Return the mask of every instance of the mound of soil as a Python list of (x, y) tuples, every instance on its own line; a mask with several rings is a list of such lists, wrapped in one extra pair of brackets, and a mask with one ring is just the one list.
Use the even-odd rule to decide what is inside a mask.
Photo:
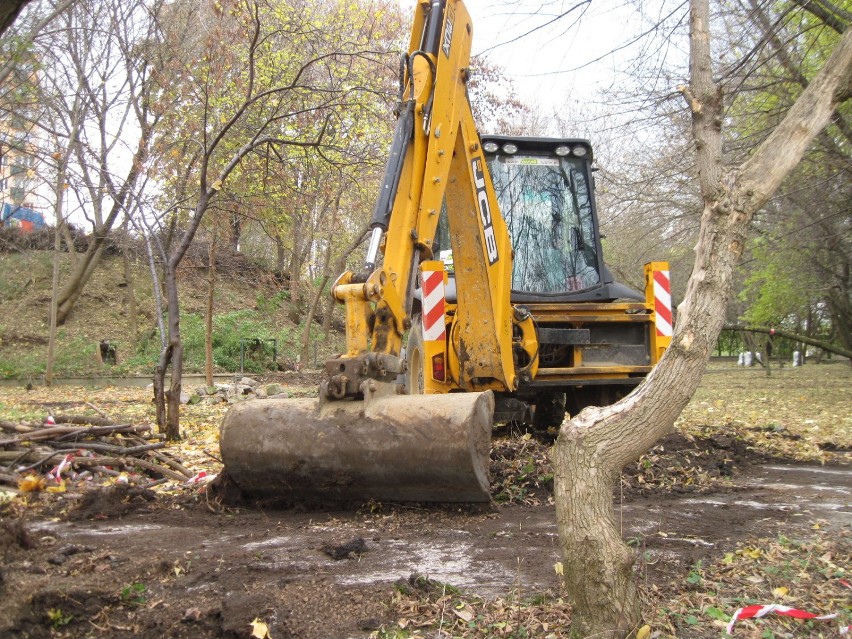
[(770, 457), (746, 445), (743, 441), (727, 435), (716, 435), (710, 438), (688, 437), (676, 432), (663, 438), (634, 464), (629, 465), (623, 470), (620, 491), (626, 500), (641, 496), (655, 494), (661, 491), (677, 493), (701, 493), (717, 489), (714, 480), (731, 477), (737, 468), (744, 468), (769, 461)]

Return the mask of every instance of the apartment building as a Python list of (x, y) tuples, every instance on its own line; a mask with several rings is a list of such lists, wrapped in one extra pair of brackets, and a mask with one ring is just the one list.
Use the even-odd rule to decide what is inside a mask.
[(14, 122), (0, 122), (0, 226), (9, 226), (18, 227), (24, 230), (32, 230), (45, 225), (44, 215), (36, 206), (36, 192), (38, 185), (36, 166), (38, 148), (31, 133)]

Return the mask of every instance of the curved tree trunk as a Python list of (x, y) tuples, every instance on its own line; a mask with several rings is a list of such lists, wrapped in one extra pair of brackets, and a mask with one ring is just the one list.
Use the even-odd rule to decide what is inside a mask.
[[(84, 288), (89, 281), (103, 254), (104, 243), (111, 231), (119, 215), (123, 210), (131, 192), (135, 187), (148, 152), (148, 147), (152, 133), (152, 126), (145, 125), (142, 130), (129, 172), (114, 199), (112, 207), (104, 222), (95, 229), (87, 251), (77, 263), (71, 274), (58, 294), (57, 305), (57, 324), (63, 325), (72, 311)], [(68, 250), (73, 252), (73, 244)]]
[[(554, 464), (558, 469), (555, 495), (557, 520), (563, 552), (563, 575), (576, 612), (572, 628), (577, 636), (585, 636), (599, 628), (619, 631), (614, 636), (623, 636), (636, 628), (641, 615), (636, 584), (631, 575), (634, 558), (632, 551), (623, 542), (619, 533), (614, 515), (612, 495), (619, 473), (602, 465), (595, 452), (601, 442), (599, 437), (577, 437), (565, 432), (553, 450)], [(581, 553), (573, 552), (574, 548), (583, 548)], [(606, 606), (600, 607), (599, 602), (609, 602)]]
[(563, 425), (554, 448), (556, 504), (566, 587), (575, 606), (571, 634), (576, 637), (624, 637), (639, 627), (642, 615), (632, 575), (633, 553), (621, 539), (614, 520), (611, 493), (620, 469), (636, 459), (671, 428), (697, 387), (724, 323), (725, 307), (733, 285), (733, 272), (743, 249), (750, 220), (774, 192), (785, 176), (797, 165), (809, 142), (826, 126), (838, 102), (849, 96), (852, 65), (852, 28), (846, 34), (822, 70), (771, 135), (740, 169), (723, 172), (721, 134), (722, 97), (713, 83), (710, 57), (708, 0), (693, 0), (691, 11), (691, 87), (682, 89), (692, 112), (701, 190), (704, 203), (694, 268), (677, 315), (677, 324), (672, 344), (654, 370), (635, 391), (611, 407), (589, 407)]
[(84, 255), (78, 260), (77, 265), (60, 291), (57, 300), (57, 321), (59, 325), (63, 325), (69, 316), (87, 283), (90, 279), (102, 256), (103, 242), (111, 228), (96, 233)]
[(554, 451), (557, 515), (563, 554), (565, 585), (576, 607), (572, 630), (576, 636), (624, 637), (639, 626), (641, 618), (638, 595), (632, 576), (634, 553), (622, 540), (613, 516), (612, 495), (620, 470), (652, 446), (654, 442), (672, 430), (675, 422), (697, 387), (722, 327), (725, 308), (732, 284), (731, 274), (740, 254), (747, 225), (719, 215), (715, 207), (707, 206), (703, 218), (703, 236), (684, 302), (679, 308), (677, 329), (671, 346), (644, 383), (626, 398), (609, 407), (586, 409), (562, 427)]

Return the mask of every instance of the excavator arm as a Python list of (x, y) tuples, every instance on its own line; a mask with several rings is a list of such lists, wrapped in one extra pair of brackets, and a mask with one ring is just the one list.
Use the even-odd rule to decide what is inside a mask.
[[(398, 122), (371, 225), (372, 231), (363, 270), (341, 274), (332, 289), (332, 296), (345, 305), (346, 352), (327, 362), (318, 400), (260, 400), (238, 403), (228, 412), (220, 430), (220, 446), (226, 472), (245, 492), (301, 500), (320, 499), (472, 502), (489, 500), (488, 461), (494, 405), (493, 390), (510, 391), (518, 386), (512, 347), (516, 324), (526, 349), (535, 352), (535, 331), (530, 318), (513, 312), (510, 302), (512, 251), (507, 229), (501, 217), (468, 102), (466, 87), (472, 35), (470, 16), (461, 0), (440, 0), (418, 3), (408, 55), (403, 58)], [(403, 395), (396, 378), (407, 369), (401, 354), (404, 335), (412, 326), (412, 312), (418, 281), (428, 271), (447, 281), (444, 265), (434, 260), (433, 240), (444, 205), (449, 218), (458, 300), (451, 317), (442, 306), (435, 318), (438, 336), (424, 333), (424, 353), (449, 364), (422, 389), (443, 395)]]
[(455, 281), (460, 301), (451, 324), (456, 378), (451, 382), (462, 390), (513, 390), (518, 387), (512, 351), (513, 312), (509, 302), (513, 253), (509, 236), (499, 210), (466, 93), (473, 27), (464, 4), (457, 0), (419, 2), (408, 54), (403, 59), (398, 121), (371, 226), (371, 239), (362, 273), (345, 272), (332, 288), (332, 295), (346, 306), (347, 353), (326, 363), (328, 378), (321, 390), (326, 397), (337, 399), (364, 395), (364, 382), (392, 382), (406, 365), (399, 358), (404, 334), (411, 324), (413, 300), (420, 264), (435, 257), (432, 245), (442, 208), (446, 202), (455, 266)]

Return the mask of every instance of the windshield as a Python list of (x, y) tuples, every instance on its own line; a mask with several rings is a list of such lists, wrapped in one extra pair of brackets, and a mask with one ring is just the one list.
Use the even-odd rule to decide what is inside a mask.
[(600, 283), (590, 193), (583, 159), (536, 156), (497, 156), (488, 158), (488, 164), (501, 211), (510, 232), (514, 254), (512, 290), (534, 293), (564, 293), (590, 288)]

